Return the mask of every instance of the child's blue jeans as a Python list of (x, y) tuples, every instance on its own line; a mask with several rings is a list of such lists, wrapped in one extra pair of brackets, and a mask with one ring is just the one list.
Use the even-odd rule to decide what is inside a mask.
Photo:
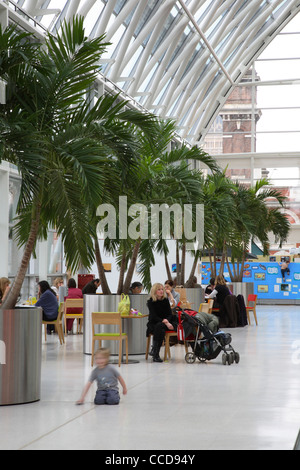
[(96, 395), (94, 401), (95, 404), (98, 405), (104, 404), (113, 405), (119, 404), (120, 398), (120, 396), (118, 390), (111, 389), (107, 389), (105, 390), (97, 390)]

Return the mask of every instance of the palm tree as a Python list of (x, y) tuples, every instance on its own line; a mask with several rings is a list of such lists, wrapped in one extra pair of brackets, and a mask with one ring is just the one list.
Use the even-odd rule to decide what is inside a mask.
[[(120, 194), (127, 195), (129, 205), (135, 203), (147, 208), (149, 216), (148, 221), (149, 227), (148, 232), (149, 236), (145, 239), (137, 237), (132, 239), (128, 236), (126, 240), (105, 240), (104, 247), (110, 254), (115, 256), (120, 269), (118, 293), (127, 292), (130, 286), (137, 260), (141, 263), (141, 273), (143, 285), (148, 289), (151, 285), (150, 269), (155, 262), (154, 251), (163, 249), (167, 265), (167, 246), (161, 234), (154, 240), (150, 238), (151, 230), (151, 223), (150, 219), (151, 209), (154, 204), (166, 204), (170, 206), (175, 203), (182, 205), (189, 203), (198, 203), (201, 186), (200, 171), (191, 170), (189, 164), (190, 160), (197, 160), (204, 163), (214, 171), (218, 168), (214, 159), (197, 147), (189, 148), (185, 146), (168, 151), (174, 136), (176, 127), (174, 122), (170, 120), (163, 121), (158, 118), (151, 121), (151, 132), (145, 132), (145, 128), (139, 129), (136, 125), (137, 139), (140, 145), (138, 163), (137, 167), (130, 167), (133, 171), (126, 174), (122, 179), (122, 191), (114, 192), (117, 196), (114, 205), (117, 212), (118, 206), (118, 198)], [(171, 215), (170, 223), (171, 232), (173, 232), (174, 219)], [(112, 163), (118, 165), (118, 159)], [(123, 169), (119, 165), (118, 172)]]
[[(214, 159), (201, 149), (195, 146), (191, 148), (184, 145), (168, 151), (170, 143), (174, 137), (175, 123), (170, 120), (157, 120), (157, 128), (155, 145), (144, 135), (139, 135), (142, 143), (139, 176), (134, 187), (137, 202), (146, 206), (150, 215), (154, 204), (172, 207), (173, 204), (178, 204), (182, 210), (185, 204), (195, 205), (201, 203), (202, 171), (190, 169), (190, 161), (199, 161), (205, 164), (211, 171), (217, 171), (218, 167)], [(162, 224), (159, 225), (159, 233), (155, 239), (137, 240), (133, 254), (131, 267), (123, 287), (125, 291), (129, 287), (134, 267), (138, 258), (141, 263), (140, 270), (144, 286), (149, 289), (151, 285), (150, 269), (155, 262), (154, 251), (164, 252), (165, 261), (167, 257), (167, 245), (163, 243)], [(176, 219), (174, 219), (174, 214), (170, 215), (170, 237), (179, 238), (175, 234)], [(182, 250), (184, 254), (186, 240), (184, 227), (182, 226), (182, 235), (180, 239)], [(185, 257), (183, 255), (181, 264), (183, 265)], [(148, 233), (151, 229), (151, 224), (148, 219), (150, 227)]]
[(225, 261), (225, 256), (226, 240), (228, 239), (232, 222), (235, 216), (236, 208), (233, 201), (232, 192), (234, 188), (234, 184), (225, 176), (226, 169), (223, 172), (219, 171), (207, 176), (203, 185), (202, 200), (204, 205), (205, 217), (204, 248), (203, 252), (207, 251), (210, 260), (211, 272), (212, 277), (216, 277), (216, 259), (222, 252), (222, 260), (220, 268), (220, 274), (222, 274)]
[[(244, 265), (248, 251), (250, 251), (250, 244), (251, 240), (261, 243), (264, 255), (269, 254), (269, 237), (271, 233), (275, 236), (275, 241), (280, 247), (287, 238), (290, 228), (290, 224), (286, 216), (281, 211), (286, 198), (278, 191), (270, 186), (269, 180), (261, 179), (252, 187), (247, 187), (239, 183), (235, 183), (236, 188), (232, 194), (236, 210), (234, 223), (231, 225), (231, 229), (227, 238), (227, 244), (231, 249), (231, 267), (227, 258), (227, 264), (230, 275), (232, 281), (237, 281), (241, 282), (243, 278)], [(272, 200), (279, 205), (276, 207), (271, 207), (267, 204)]]
[(0, 119), (1, 133), (0, 140), (1, 158), (16, 165), (22, 177), (21, 192), (17, 212), (17, 222), (15, 231), (19, 245), (25, 247), (18, 273), (2, 308), (12, 308), (17, 300), (37, 239), (46, 238), (49, 226), (54, 226), (63, 239), (67, 266), (75, 271), (79, 264), (89, 267), (94, 259), (94, 246), (95, 230), (90, 215), (103, 198), (103, 191), (111, 175), (109, 163), (113, 154), (118, 154), (129, 166), (135, 158), (136, 140), (129, 126), (110, 116), (103, 122), (103, 117), (111, 103), (100, 98), (95, 104), (88, 101), (87, 90), (94, 84), (98, 71), (99, 59), (105, 48), (104, 36), (91, 40), (84, 37), (83, 18), (74, 18), (71, 24), (64, 24), (60, 35), (55, 38), (48, 34), (44, 45), (32, 45), (29, 38), (11, 29), (0, 31), (0, 77), (7, 82), (7, 103), (1, 106)]
[[(107, 175), (105, 186), (101, 198), (101, 203), (109, 203), (115, 208), (118, 222), (119, 214), (119, 197), (125, 194), (129, 204), (136, 203), (135, 185), (140, 176), (140, 167), (141, 161), (140, 157), (141, 143), (138, 135), (142, 134), (154, 148), (158, 136), (155, 116), (148, 113), (142, 113), (129, 109), (126, 102), (117, 97), (106, 96), (101, 98), (101, 108), (102, 114), (97, 116), (97, 120), (101, 123), (99, 135), (95, 135), (107, 146), (109, 151), (113, 151), (114, 155), (106, 165)], [(119, 285), (117, 293), (122, 293), (124, 282), (130, 282), (131, 275), (127, 273), (127, 281), (125, 281), (125, 274), (134, 249), (135, 241), (128, 238), (124, 240), (106, 238), (103, 249), (115, 257), (120, 268)], [(96, 261), (103, 294), (111, 294), (103, 266), (97, 231), (97, 226), (101, 219), (97, 214), (96, 204), (90, 215), (96, 233), (94, 240)], [(124, 123), (123, 136), (120, 130), (120, 123)], [(116, 137), (121, 138), (120, 143), (116, 146)], [(118, 126), (113, 133), (113, 126)], [(130, 273), (135, 265), (131, 265)], [(119, 232), (119, 227), (117, 227), (117, 235)], [(130, 144), (130, 135), (132, 140)]]

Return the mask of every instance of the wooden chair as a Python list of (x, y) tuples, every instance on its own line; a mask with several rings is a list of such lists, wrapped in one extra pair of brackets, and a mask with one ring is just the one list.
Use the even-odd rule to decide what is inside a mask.
[[(164, 361), (165, 361), (171, 358), (170, 347), (170, 337), (173, 336), (177, 336), (177, 331), (173, 330), (169, 330), (165, 332), (164, 344), (165, 348), (164, 355)], [(147, 361), (148, 357), (150, 348), (152, 334), (150, 334), (147, 338), (146, 351), (145, 358)], [(188, 351), (188, 347), (185, 341), (184, 343), (186, 351), (187, 353)]]
[(45, 341), (47, 341), (47, 325), (54, 325), (59, 337), (60, 344), (63, 344), (64, 342), (63, 322), (62, 317), (63, 319), (64, 309), (64, 304), (62, 301), (59, 306), (57, 319), (52, 321), (49, 321), (43, 320), (42, 323), (44, 325), (45, 337)]
[[(171, 358), (170, 349), (170, 337), (173, 336), (177, 336), (177, 332), (172, 330), (167, 330), (165, 336), (165, 348), (164, 359), (165, 361)], [(188, 350), (188, 346), (185, 340), (184, 343), (185, 351), (187, 354)]]
[[(119, 368), (121, 364), (122, 354), (122, 341), (125, 340), (126, 344), (126, 363), (128, 363), (128, 338), (127, 334), (122, 332), (122, 320), (121, 316), (119, 312), (92, 312), (92, 356), (91, 365), (93, 366), (94, 355), (95, 351), (95, 342), (99, 340), (99, 347), (101, 347), (101, 341), (108, 340), (113, 340), (119, 342)], [(117, 332), (95, 332), (95, 325), (115, 325)]]
[(257, 295), (253, 294), (249, 294), (248, 296), (246, 309), (247, 315), (248, 324), (250, 325), (251, 324), (250, 319), (250, 315), (248, 314), (252, 311), (253, 312), (256, 324), (257, 325), (258, 325), (256, 311), (256, 309)]
[(208, 303), (207, 301), (209, 308), (209, 309), (208, 313), (211, 314), (213, 309), (214, 299), (208, 299)]
[(177, 331), (173, 330), (167, 330), (165, 333), (165, 346), (164, 357), (164, 361), (165, 361), (171, 358), (170, 347), (170, 337), (173, 336), (173, 337), (176, 336), (177, 338)]
[(199, 307), (198, 313), (199, 312), (209, 313), (209, 304), (207, 303), (201, 303)]
[[(64, 306), (64, 327), (65, 335), (67, 335), (67, 319), (77, 319), (77, 335), (79, 331), (79, 327), (80, 325), (80, 330), (81, 332), (81, 327), (80, 320), (83, 320), (83, 299), (65, 299)], [(67, 310), (72, 308), (73, 310), (74, 308), (81, 309), (81, 313), (67, 313)]]
[(186, 292), (186, 288), (185, 288), (182, 286), (176, 286), (175, 291), (180, 294), (180, 307), (184, 309), (190, 309), (192, 308), (192, 304), (188, 301)]
[(212, 299), (208, 299), (208, 302), (202, 303), (200, 304), (198, 312), (203, 312), (211, 314), (212, 313), (214, 300)]
[(150, 334), (149, 335), (147, 338), (146, 349), (145, 358), (147, 361), (148, 357), (151, 344), (151, 339), (153, 336), (154, 335)]

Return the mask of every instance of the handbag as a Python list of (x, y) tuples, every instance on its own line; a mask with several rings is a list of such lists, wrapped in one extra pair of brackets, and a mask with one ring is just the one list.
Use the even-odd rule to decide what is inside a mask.
[(118, 312), (122, 315), (129, 315), (130, 313), (130, 300), (128, 295), (122, 294), (121, 295), (121, 300), (118, 305)]
[(178, 318), (177, 335), (178, 341), (182, 341), (182, 343), (185, 339), (185, 336), (183, 326), (181, 320), (181, 313), (182, 312), (178, 311)]

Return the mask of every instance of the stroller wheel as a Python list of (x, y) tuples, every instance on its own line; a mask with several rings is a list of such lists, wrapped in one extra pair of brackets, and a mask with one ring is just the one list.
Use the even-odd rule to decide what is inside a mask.
[(198, 356), (197, 355), (198, 360), (202, 363), (205, 363), (207, 360), (208, 359)]
[(235, 362), (238, 364), (240, 360), (240, 356), (238, 352), (236, 352), (234, 353), (235, 357)]
[(230, 365), (233, 363), (234, 359), (232, 355), (230, 354), (226, 354), (225, 352), (222, 356), (222, 364), (225, 365), (226, 365), (227, 362), (229, 366)]
[(190, 352), (186, 354), (185, 357), (185, 361), (188, 363), (194, 363), (196, 358), (195, 354), (192, 352)]

